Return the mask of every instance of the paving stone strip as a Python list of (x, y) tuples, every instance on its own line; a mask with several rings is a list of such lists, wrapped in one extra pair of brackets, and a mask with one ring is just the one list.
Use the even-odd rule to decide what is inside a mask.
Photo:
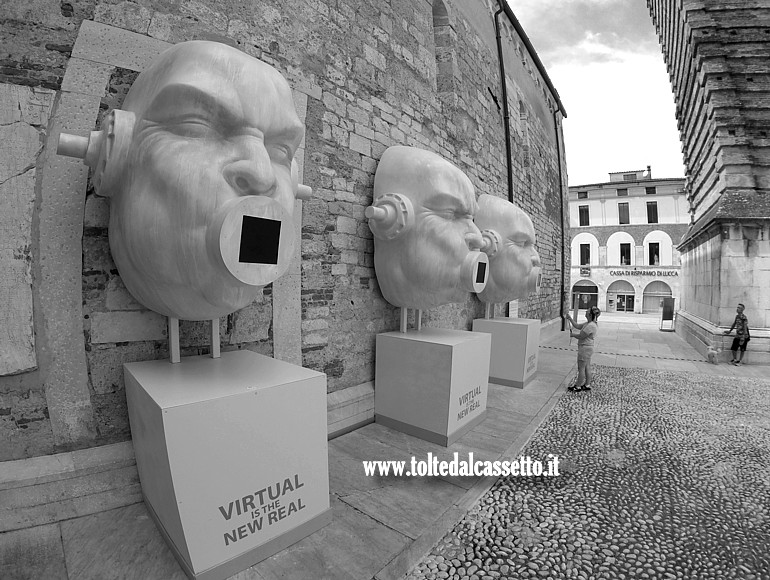
[(560, 477), (501, 477), (456, 527), (405, 577), (409, 580), (446, 578), (474, 580), (505, 579), (723, 579), (770, 580), (770, 381), (716, 377), (703, 374), (595, 366), (595, 388), (589, 393), (565, 394), (521, 454), (537, 459), (552, 453), (560, 457)]
[[(595, 354), (615, 355), (642, 358), (650, 358), (668, 360), (673, 360), (695, 362), (702, 362), (705, 360), (701, 358), (696, 359), (690, 358), (672, 357), (659, 354), (652, 355), (648, 355), (633, 353), (624, 353), (596, 350)], [(540, 346), (544, 348), (556, 350), (570, 351), (577, 352), (577, 347), (567, 347)]]

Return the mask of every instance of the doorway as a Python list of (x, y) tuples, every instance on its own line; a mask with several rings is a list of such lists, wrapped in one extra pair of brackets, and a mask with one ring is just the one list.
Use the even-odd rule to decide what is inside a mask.
[(622, 280), (615, 280), (609, 287), (607, 293), (607, 306), (606, 308), (608, 312), (634, 312), (635, 304), (635, 291), (633, 287), (628, 281)]
[(635, 296), (632, 294), (617, 294), (616, 297), (616, 312), (634, 312)]

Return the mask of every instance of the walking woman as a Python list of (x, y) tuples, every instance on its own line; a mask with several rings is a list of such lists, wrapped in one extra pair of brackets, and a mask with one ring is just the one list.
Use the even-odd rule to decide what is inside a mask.
[(601, 312), (598, 307), (593, 306), (586, 310), (586, 322), (581, 324), (574, 321), (568, 312), (565, 317), (570, 323), (572, 327), (579, 330), (579, 332), (570, 331), (571, 336), (578, 338), (578, 349), (577, 354), (578, 376), (575, 385), (568, 388), (569, 391), (575, 392), (590, 391), (591, 389), (590, 385), (593, 377), (591, 369), (591, 359), (594, 349), (594, 340), (598, 330), (597, 320)]

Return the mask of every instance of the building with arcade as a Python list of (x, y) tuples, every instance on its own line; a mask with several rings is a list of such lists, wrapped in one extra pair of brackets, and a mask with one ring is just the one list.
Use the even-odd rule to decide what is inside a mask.
[(595, 305), (608, 312), (655, 313), (659, 311), (664, 297), (673, 297), (678, 302), (680, 287), (680, 258), (676, 246), (688, 227), (689, 217), (684, 178), (653, 179), (650, 166), (642, 170), (609, 173), (608, 182), (569, 187), (569, 206), (571, 233), (571, 306), (581, 308)]

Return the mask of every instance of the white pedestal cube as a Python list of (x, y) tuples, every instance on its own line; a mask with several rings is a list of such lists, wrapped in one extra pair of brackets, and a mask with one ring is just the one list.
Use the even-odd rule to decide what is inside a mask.
[(248, 351), (222, 353), (221, 358), (189, 357), (174, 365), (164, 360), (124, 364), (124, 371), (132, 435), (145, 502), (156, 523), (187, 575), (195, 579), (224, 579), (281, 550), (326, 525), (331, 519), (329, 496), (326, 395), (326, 375)]
[(489, 381), (501, 385), (522, 388), (536, 376), (537, 370), (541, 321), (532, 319), (510, 318), (494, 318), (490, 319), (477, 319), (473, 321), (473, 332), (489, 333), (492, 337)]
[(426, 328), (421, 330), (411, 330), (405, 333), (393, 332), (378, 334), (376, 339), (375, 400), (375, 421), (394, 429), (447, 447), (484, 419), (486, 412), (491, 337), (485, 334), (454, 330)]

